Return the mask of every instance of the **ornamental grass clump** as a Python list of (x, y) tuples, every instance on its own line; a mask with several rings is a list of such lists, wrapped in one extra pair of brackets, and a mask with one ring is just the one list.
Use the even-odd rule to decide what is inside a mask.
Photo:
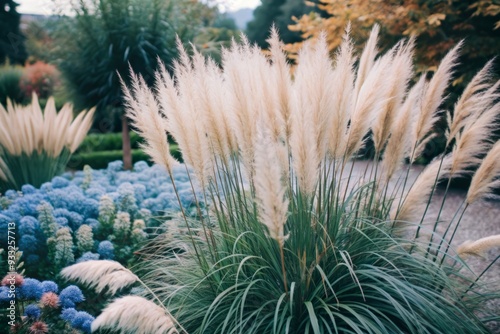
[[(174, 77), (161, 66), (154, 89), (147, 87), (143, 79), (132, 74), (131, 88), (124, 87), (128, 116), (146, 141), (144, 147), (156, 163), (164, 166), (172, 178), (176, 162), (168, 150), (167, 132), (178, 142), (193, 188), (196, 192), (198, 219), (189, 219), (181, 205), (182, 216), (177, 224), (179, 233), (166, 233), (140, 252), (145, 256), (136, 272), (150, 289), (147, 295), (176, 320), (169, 324), (182, 333), (487, 333), (487, 322), (498, 318), (498, 314), (489, 318), (475, 307), (499, 294), (478, 293), (478, 277), (462, 272), (468, 268), (450, 247), (465, 206), (452, 221), (435, 220), (435, 224), (424, 225), (425, 215), (438, 184), (466, 174), (479, 167), (480, 180), (473, 180), (467, 200), (474, 201), (489, 195), (498, 181), (497, 159), (483, 158), (493, 146), (489, 136), (496, 128), (500, 109), (498, 83), (491, 83), (491, 62), (479, 72), (449, 115), (446, 152), (429, 164), (415, 181), (409, 179), (409, 170), (430, 139), (457, 61), (460, 44), (450, 51), (430, 80), (425, 74), (413, 81), (413, 40), (401, 41), (384, 55), (377, 55), (378, 26), (374, 28), (360, 59), (353, 53), (353, 44), (348, 33), (331, 61), (324, 35), (315, 42), (307, 42), (299, 54), (297, 67), (291, 72), (276, 31), (272, 32), (268, 57), (244, 38), (223, 53), (222, 69), (194, 49), (192, 57), (179, 45), (180, 59), (174, 63)], [(354, 159), (370, 133), (374, 141), (375, 163), (358, 167)], [(461, 247), (461, 254), (475, 254), (498, 243), (498, 237)], [(445, 236), (437, 236), (437, 225), (448, 226)], [(121, 315), (114, 322), (115, 329), (125, 329)], [(173, 188), (180, 204), (182, 195), (172, 181)], [(106, 317), (107, 328), (113, 322)]]
[(92, 124), (94, 109), (80, 112), (77, 117), (73, 119), (73, 110), (71, 105), (67, 104), (57, 113), (54, 98), (49, 98), (43, 112), (39, 104), (37, 96), (33, 94), (32, 102), (29, 106), (14, 105), (8, 101), (6, 109), (0, 104), (0, 192), (4, 192), (9, 189), (21, 190), (22, 185), (29, 184), (39, 188), (44, 182), (49, 181), (55, 176), (63, 173), (71, 155), (78, 147), (85, 137)]

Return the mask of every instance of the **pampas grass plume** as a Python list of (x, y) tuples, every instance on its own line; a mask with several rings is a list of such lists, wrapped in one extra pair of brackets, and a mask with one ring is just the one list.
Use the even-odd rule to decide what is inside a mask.
[(177, 333), (173, 320), (163, 309), (152, 302), (138, 296), (126, 296), (116, 300), (106, 307), (103, 311), (92, 323), (92, 332), (102, 329), (111, 329), (120, 331), (121, 333), (140, 334), (166, 334)]
[(500, 186), (500, 181), (498, 178), (500, 175), (500, 140), (493, 147), (484, 159), (473, 177), (468, 191), (466, 201), (470, 204), (474, 202), (479, 198), (487, 196)]
[(138, 281), (138, 277), (119, 263), (115, 261), (105, 260), (91, 260), (72, 265), (63, 269), (60, 274), (65, 278), (78, 281), (83, 284), (95, 289), (97, 293), (100, 293), (107, 288), (107, 293), (113, 295), (119, 290), (132, 284)]
[(487, 252), (491, 249), (496, 247), (500, 247), (500, 235), (493, 235), (473, 241), (468, 240), (461, 244), (457, 249), (457, 253), (460, 257), (465, 259), (470, 256), (485, 257)]
[(259, 208), (259, 213), (262, 223), (267, 227), (270, 237), (276, 240), (282, 247), (287, 237), (284, 234), (284, 226), (286, 222), (288, 209), (288, 201), (285, 197), (286, 188), (282, 183), (281, 177), (283, 173), (279, 160), (276, 146), (281, 144), (271, 142), (270, 137), (261, 131), (257, 139), (256, 149), (256, 163), (259, 167), (256, 171), (255, 186), (255, 190)]

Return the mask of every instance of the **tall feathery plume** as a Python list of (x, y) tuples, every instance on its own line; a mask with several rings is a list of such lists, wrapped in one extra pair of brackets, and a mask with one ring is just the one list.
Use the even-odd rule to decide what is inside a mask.
[[(456, 141), (452, 153), (453, 160), (451, 170), (451, 175), (457, 176), (471, 173), (470, 169), (478, 166), (481, 162), (481, 155), (485, 154), (492, 147), (491, 138), (491, 134), (498, 125), (498, 116), (500, 112), (500, 102), (491, 106), (475, 119), (469, 119), (462, 132), (456, 136)], [(495, 101), (492, 98), (492, 103)]]
[(282, 182), (282, 166), (277, 155), (278, 145), (283, 145), (271, 139), (271, 137), (262, 127), (265, 127), (263, 123), (258, 134), (256, 145), (256, 166), (255, 189), (261, 223), (267, 227), (270, 237), (276, 240), (282, 247), (287, 237), (284, 234), (284, 226), (286, 222), (288, 209), (288, 201), (285, 197), (286, 188)]
[(412, 149), (408, 133), (415, 120), (414, 113), (421, 97), (425, 82), (425, 77), (422, 76), (418, 82), (411, 89), (399, 112), (399, 114), (392, 126), (390, 136), (385, 151), (382, 162), (382, 170), (383, 168), (385, 178), (384, 183), (388, 183), (399, 168)]
[(330, 133), (328, 130), (332, 122), (332, 117), (335, 106), (335, 95), (331, 93), (331, 86), (336, 80), (329, 55), (328, 47), (326, 43), (326, 34), (322, 33), (317, 41), (313, 45), (310, 41), (298, 54), (298, 64), (295, 70), (294, 88), (297, 99), (298, 106), (305, 117), (311, 118), (309, 124), (313, 126), (307, 130), (313, 135), (317, 154), (320, 162), (325, 158), (330, 140)]
[(373, 27), (368, 40), (360, 58), (356, 79), (354, 91), (354, 95), (358, 96), (362, 86), (374, 64), (375, 58), (378, 52), (377, 47), (378, 36), (380, 27), (377, 23)]
[(178, 99), (181, 110), (177, 110), (177, 112), (182, 112), (187, 123), (185, 126), (186, 134), (189, 139), (187, 143), (190, 147), (191, 155), (188, 162), (193, 169), (195, 175), (203, 187), (207, 186), (212, 174), (212, 161), (210, 147), (206, 135), (205, 123), (198, 120), (203, 120), (203, 114), (207, 110), (201, 110), (195, 102), (196, 98), (193, 87), (195, 86), (196, 76), (192, 61), (189, 57), (180, 40), (178, 40), (177, 47), (180, 54), (180, 61), (174, 61), (174, 73), (177, 81)]
[(224, 103), (222, 73), (212, 59), (205, 59), (200, 53), (194, 50), (193, 63), (195, 80), (192, 89), (195, 96), (194, 101), (196, 108), (203, 111), (201, 114), (209, 144), (215, 156), (221, 157), (227, 164), (232, 148), (230, 143), (232, 134), (226, 127), (229, 126), (224, 109), (226, 107)]
[(368, 132), (376, 116), (375, 111), (381, 110), (382, 105), (387, 101), (383, 98), (386, 94), (385, 92), (388, 88), (386, 79), (391, 73), (390, 68), (392, 57), (392, 53), (387, 53), (375, 62), (359, 91), (358, 96), (353, 96), (354, 100), (354, 105), (347, 137), (347, 143), (345, 157), (348, 158), (362, 147), (364, 137)]
[(256, 56), (251, 47), (247, 39), (242, 36), (242, 44), (238, 46), (234, 40), (230, 49), (223, 52), (223, 62), (225, 89), (228, 93), (228, 103), (231, 119), (231, 126), (236, 137), (241, 158), (248, 177), (251, 181), (255, 173), (254, 156), (255, 158), (255, 141), (257, 128), (256, 121), (259, 117), (261, 111), (255, 97), (259, 95), (252, 89), (263, 89), (260, 85), (250, 83), (255, 80), (256, 73), (261, 69), (253, 67), (256, 62), (254, 58)]
[(466, 197), (467, 203), (470, 204), (483, 197), (485, 197), (493, 193), (500, 185), (500, 141), (498, 141), (486, 156), (473, 177)]
[(186, 113), (183, 113), (179, 101), (179, 96), (172, 77), (166, 69), (164, 64), (160, 63), (159, 69), (155, 74), (155, 89), (163, 121), (163, 130), (170, 133), (175, 138), (185, 162), (190, 165), (192, 164), (192, 157), (194, 153), (191, 148), (190, 137), (187, 129), (191, 120), (187, 117)]
[(400, 43), (394, 49), (394, 55), (391, 62), (391, 69), (389, 77), (385, 79), (388, 81), (388, 89), (384, 92), (387, 94), (383, 97), (385, 101), (372, 127), (374, 147), (376, 152), (380, 153), (383, 149), (389, 137), (396, 115), (407, 92), (407, 87), (410, 80), (413, 75), (412, 62), (412, 57), (414, 44), (414, 40), (410, 39), (406, 44)]
[(401, 206), (398, 211), (398, 201), (393, 202), (393, 208), (391, 214), (391, 220), (410, 221), (419, 215), (421, 207), (428, 201), (428, 197), (436, 183), (436, 180), (446, 177), (451, 169), (451, 157), (447, 156), (442, 159), (436, 159), (424, 169), (422, 173), (418, 177), (406, 195)]
[(270, 50), (272, 65), (272, 71), (276, 80), (276, 88), (278, 108), (280, 118), (276, 114), (277, 121), (282, 123), (286, 143), (290, 140), (291, 126), (291, 114), (290, 97), (292, 88), (291, 71), (290, 67), (287, 61), (286, 55), (283, 50), (283, 43), (280, 41), (277, 29), (273, 26), (271, 30), (271, 37), (267, 40), (270, 46)]
[(178, 333), (175, 327), (173, 319), (165, 310), (154, 303), (144, 298), (137, 296), (126, 296), (116, 300), (107, 306), (97, 318), (92, 323), (91, 330), (94, 331), (110, 329), (126, 333), (145, 334), (169, 334)]
[(439, 106), (442, 104), (444, 92), (448, 85), (453, 73), (453, 68), (455, 67), (462, 42), (460, 42), (445, 56), (437, 70), (430, 81), (426, 86), (420, 107), (419, 117), (417, 119), (412, 136), (413, 136), (412, 142), (415, 149), (412, 163), (418, 157), (428, 141), (430, 137), (426, 137), (433, 127), (436, 122), (439, 118)]
[(500, 235), (495, 235), (483, 238), (473, 241), (468, 240), (461, 244), (457, 249), (457, 253), (461, 258), (465, 259), (471, 256), (486, 257), (486, 253), (491, 249), (498, 247), (500, 247)]
[(131, 77), (132, 93), (126, 86), (122, 80), (122, 85), (124, 94), (126, 114), (139, 133), (147, 141), (141, 146), (147, 154), (152, 157), (154, 162), (165, 167), (169, 171), (171, 171), (176, 161), (170, 154), (169, 145), (165, 127), (165, 119), (159, 113), (159, 107), (157, 103), (148, 88), (143, 85), (137, 76), (131, 73)]
[(353, 45), (349, 36), (350, 32), (350, 25), (348, 25), (345, 32), (342, 42), (336, 56), (336, 62), (334, 72), (335, 81), (332, 83), (333, 93), (335, 100), (335, 105), (333, 111), (329, 148), (329, 154), (332, 158), (337, 159), (341, 158), (345, 152), (347, 141), (346, 134), (350, 116), (352, 111), (352, 105), (351, 103), (354, 90), (354, 65), (355, 59), (353, 56)]
[(473, 115), (479, 114), (486, 109), (493, 99), (499, 97), (498, 93), (492, 96), (497, 89), (498, 86), (490, 87), (489, 80), (491, 77), (491, 71), (493, 64), (493, 60), (490, 60), (474, 77), (465, 89), (460, 98), (455, 105), (452, 118), (450, 115), (447, 117), (452, 119), (449, 122), (449, 130), (447, 136), (447, 144), (448, 146), (451, 142), (463, 128), (469, 120), (469, 117), (473, 117)]
[(61, 272), (62, 277), (72, 280), (75, 280), (92, 288), (98, 293), (100, 293), (106, 289), (108, 294), (113, 295), (119, 290), (131, 285), (139, 280), (137, 276), (117, 262), (108, 260), (91, 260), (75, 264), (65, 268)]

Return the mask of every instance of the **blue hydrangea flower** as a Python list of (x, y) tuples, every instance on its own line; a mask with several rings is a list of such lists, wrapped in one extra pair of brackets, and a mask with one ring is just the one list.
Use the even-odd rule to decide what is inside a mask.
[(133, 167), (135, 171), (139, 173), (143, 172), (149, 168), (147, 162), (143, 161), (139, 161), (135, 163)]
[(84, 219), (81, 215), (75, 212), (70, 211), (67, 209), (59, 208), (61, 209), (55, 209), (53, 213), (54, 217), (58, 218), (59, 217), (63, 217), (67, 219), (68, 220), (68, 224), (73, 230), (77, 230), (79, 226), (83, 223)]
[(78, 312), (76, 309), (72, 308), (66, 308), (62, 310), (60, 317), (64, 320), (71, 323), (75, 316)]
[(51, 182), (46, 182), (42, 184), (40, 188), (41, 192), (46, 193), (47, 193), (53, 190)]
[(110, 260), (114, 258), (114, 247), (112, 243), (110, 241), (106, 240), (101, 242), (100, 242), (98, 246), (98, 252), (102, 259), (108, 259)]
[(85, 299), (82, 292), (79, 287), (78, 287), (74, 285), (70, 285), (61, 291), (59, 298), (60, 303), (63, 308), (73, 308), (77, 305), (75, 304), (81, 302)]
[(59, 188), (63, 188), (67, 187), (70, 183), (68, 180), (62, 177), (58, 176), (57, 176), (53, 178), (51, 184), (52, 182), (52, 187), (55, 189)]
[(73, 318), (70, 322), (72, 327), (76, 329), (82, 329), (84, 323), (88, 321), (90, 321), (90, 324), (94, 319), (94, 317), (88, 313), (84, 311), (80, 311), (76, 313)]
[(107, 167), (107, 171), (113, 172), (117, 172), (122, 170), (123, 168), (123, 162), (118, 160), (119, 161), (110, 162)]
[(84, 223), (84, 224), (88, 225), (92, 228), (92, 232), (95, 233), (96, 233), (99, 228), (100, 224), (100, 223), (97, 219), (91, 218), (87, 218)]
[(81, 257), (77, 259), (76, 263), (79, 263), (91, 260), (98, 260), (100, 256), (100, 255), (95, 253), (89, 252), (85, 252)]
[(8, 303), (13, 298), (9, 297), (9, 288), (5, 286), (1, 286), (0, 289), (0, 303)]
[(41, 283), (41, 282), (36, 279), (30, 278), (25, 278), (23, 283), (19, 289), (19, 293), (21, 298), (26, 299), (32, 299), (37, 300), (41, 297), (43, 293), (43, 289)]
[(19, 195), (17, 191), (13, 190), (8, 190), (5, 192), (5, 196), (10, 199), (13, 200), (15, 200), (18, 196), (19, 198)]
[(68, 227), (69, 225), (68, 219), (64, 217), (57, 217), (56, 220), (57, 224), (61, 227)]
[(39, 230), (40, 224), (37, 219), (31, 216), (25, 216), (20, 219), (18, 227), (18, 231), (20, 235), (31, 234), (31, 235), (35, 235), (35, 234), (38, 228)]
[(80, 328), (80, 330), (87, 334), (90, 334), (92, 332), (91, 329), (92, 324), (93, 320), (94, 319), (90, 320), (91, 319), (84, 321), (84, 322)]
[(39, 318), (41, 314), (41, 310), (39, 306), (35, 304), (31, 304), (27, 306), (26, 306), (24, 311), (24, 315), (28, 317), (28, 318), (37, 319)]
[(31, 194), (35, 193), (37, 191), (35, 187), (29, 184), (28, 184), (21, 186), (21, 191), (24, 195)]
[(32, 235), (28, 234), (24, 235), (22, 235), (19, 241), (19, 249), (24, 252), (28, 254), (36, 253), (38, 249), (38, 242), (36, 238)]
[(59, 289), (58, 290), (58, 286), (55, 282), (47, 280), (41, 283), (42, 287), (44, 293), (49, 292), (57, 293)]

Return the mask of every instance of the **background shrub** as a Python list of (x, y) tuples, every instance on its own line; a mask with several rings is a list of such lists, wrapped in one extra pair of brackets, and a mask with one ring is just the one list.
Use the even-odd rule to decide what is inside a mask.
[(54, 65), (48, 64), (41, 61), (38, 61), (33, 64), (29, 65), (24, 68), (23, 74), (20, 80), (20, 86), (25, 98), (30, 98), (34, 92), (41, 99), (45, 100), (54, 94), (55, 90), (60, 83), (60, 74)]
[(6, 105), (7, 98), (14, 102), (21, 103), (24, 97), (22, 91), (20, 87), (20, 81), (23, 74), (23, 69), (19, 66), (12, 66), (6, 65), (0, 67), (0, 102), (2, 105)]

